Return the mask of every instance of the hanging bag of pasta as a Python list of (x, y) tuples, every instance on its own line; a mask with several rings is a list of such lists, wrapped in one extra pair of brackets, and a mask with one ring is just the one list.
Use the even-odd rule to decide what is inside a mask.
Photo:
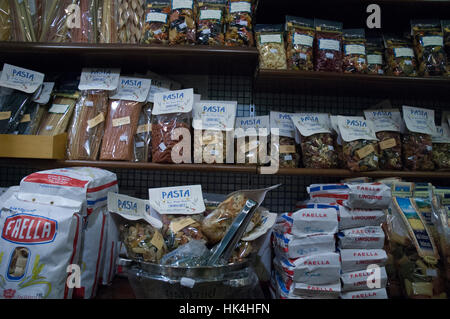
[(343, 151), (344, 159), (347, 164), (347, 168), (354, 172), (372, 171), (379, 169), (379, 157), (378, 142), (372, 121), (366, 120), (362, 117), (344, 116), (338, 116), (338, 125), (340, 134), (343, 141)]
[(124, 43), (139, 44), (141, 41), (143, 31), (144, 19), (144, 8), (145, 0), (118, 0), (118, 43)]
[(413, 38), (414, 49), (418, 60), (418, 71), (420, 76), (442, 76), (447, 74), (447, 58), (444, 46), (444, 39), (443, 32), (441, 29), (441, 25), (439, 20), (411, 20), (411, 31)]
[(225, 44), (228, 46), (245, 46), (250, 47), (254, 46), (253, 25), (254, 6), (251, 0), (228, 0), (226, 19), (226, 23)]
[(168, 17), (170, 13), (170, 0), (146, 0), (145, 9), (144, 29), (141, 43), (150, 44), (167, 44), (169, 39), (169, 21)]
[(432, 158), (432, 136), (436, 134), (436, 129), (434, 117), (434, 110), (407, 106), (403, 106), (403, 117), (407, 129), (403, 137), (402, 146), (403, 144), (403, 159), (405, 168), (412, 171), (425, 171), (434, 169), (434, 164)]
[(300, 135), (303, 164), (305, 168), (337, 168), (337, 155), (335, 151), (332, 135), (329, 115), (325, 113), (297, 113), (292, 116), (292, 120)]
[(314, 59), (315, 71), (342, 72), (342, 30), (343, 24), (340, 22), (316, 19), (314, 20), (315, 28), (315, 50)]
[(367, 53), (368, 74), (383, 75), (385, 72), (384, 45), (382, 38), (378, 37), (367, 37), (366, 47)]
[(259, 52), (259, 63), (260, 69), (287, 69), (286, 60), (286, 54), (284, 40), (283, 29), (283, 25), (279, 24), (275, 25), (259, 24), (255, 26), (255, 32), (256, 38), (257, 48)]
[(169, 45), (184, 44), (195, 44), (197, 39), (196, 38), (196, 29), (197, 7), (197, 0), (171, 0), (171, 10), (169, 18)]
[(115, 93), (110, 94), (109, 101), (108, 112), (105, 127), (105, 133), (103, 137), (100, 155), (100, 160), (115, 160), (130, 161), (133, 159), (134, 147), (134, 141), (142, 108), (145, 104), (149, 93), (151, 83), (151, 79), (128, 77), (120, 77), (119, 85)]
[(253, 116), (249, 117), (240, 117), (236, 118), (235, 127), (235, 139), (236, 163), (241, 164), (252, 164), (265, 165), (270, 161), (268, 144), (269, 146), (270, 132), (270, 116)]
[(303, 18), (290, 16), (286, 16), (285, 29), (287, 33), (286, 37), (287, 49), (286, 47), (287, 55), (287, 68), (291, 70), (302, 70), (311, 71), (314, 69), (313, 60), (313, 46), (315, 34), (314, 25), (314, 20)]
[(363, 74), (367, 73), (367, 66), (366, 44), (365, 33), (364, 29), (343, 29), (343, 73), (358, 73)]
[[(271, 142), (271, 157), (272, 161), (279, 162), (279, 168), (293, 168), (298, 167), (300, 158), (298, 146), (295, 137), (295, 127), (291, 117), (294, 113), (286, 113), (271, 111), (270, 114)], [(278, 157), (275, 155), (278, 154)]]
[(442, 126), (436, 126), (437, 129), (436, 134), (432, 136), (432, 145), (433, 149), (432, 151), (433, 161), (437, 169), (450, 169), (450, 129), (448, 123), (442, 123)]
[(202, 1), (199, 1), (198, 15), (197, 22), (197, 43), (205, 45), (224, 45), (225, 41), (224, 27), (225, 17), (225, 12), (227, 0), (206, 0)]
[(171, 91), (154, 94), (154, 105), (152, 113), (152, 139), (151, 143), (152, 155), (152, 163), (170, 163), (191, 162), (191, 135), (190, 131), (194, 101), (194, 96), (193, 89), (186, 89), (184, 90)]
[(398, 109), (380, 109), (376, 110), (364, 110), (365, 118), (373, 122), (376, 135), (379, 141), (380, 156), (379, 163), (379, 168), (386, 170), (400, 170), (403, 168), (402, 159), (402, 153), (401, 134), (403, 131), (403, 125), (401, 114)]
[(385, 53), (386, 57), (387, 71), (386, 70), (387, 75), (396, 76), (417, 76), (417, 60), (413, 50), (411, 41), (405, 38), (400, 37), (391, 35), (384, 35), (384, 45), (386, 49)]

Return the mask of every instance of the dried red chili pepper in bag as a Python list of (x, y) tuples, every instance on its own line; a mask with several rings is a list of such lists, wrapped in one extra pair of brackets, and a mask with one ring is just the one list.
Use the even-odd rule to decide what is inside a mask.
[(286, 16), (286, 24), (285, 28), (287, 32), (286, 40), (287, 46), (287, 68), (293, 70), (304, 70), (311, 71), (314, 69), (313, 58), (313, 47), (315, 34), (314, 27), (314, 20), (290, 16)]
[(420, 75), (429, 76), (441, 76), (447, 74), (447, 57), (444, 48), (444, 39), (439, 20), (412, 20), (411, 25), (414, 47), (419, 64), (418, 69)]
[(382, 38), (367, 38), (366, 46), (367, 56), (368, 70), (367, 74), (372, 74), (383, 75), (385, 72), (384, 49), (384, 46)]
[(343, 73), (367, 73), (367, 67), (366, 44), (365, 33), (364, 29), (343, 29)]
[(197, 6), (197, 2), (193, 0), (172, 0), (171, 5), (171, 12), (169, 18), (169, 45), (184, 44), (195, 44), (196, 40), (196, 28)]
[(400, 76), (417, 76), (417, 61), (413, 51), (411, 42), (405, 38), (401, 38), (394, 36), (384, 36), (384, 40), (387, 68), (387, 75)]
[(254, 46), (253, 27), (253, 18), (254, 8), (252, 0), (228, 0), (226, 19), (226, 23), (225, 44), (228, 46), (247, 46), (251, 47)]
[(170, 13), (170, 0), (146, 0), (145, 12), (144, 27), (142, 39), (142, 43), (151, 44), (167, 44), (169, 37), (169, 29), (168, 16)]
[(227, 0), (206, 0), (199, 2), (199, 12), (197, 22), (197, 43), (205, 45), (224, 45), (225, 39), (224, 31), (224, 27), (226, 4)]
[(342, 43), (342, 23), (338, 22), (316, 19), (314, 21), (316, 33), (315, 34), (315, 71), (342, 72), (342, 51), (341, 47)]

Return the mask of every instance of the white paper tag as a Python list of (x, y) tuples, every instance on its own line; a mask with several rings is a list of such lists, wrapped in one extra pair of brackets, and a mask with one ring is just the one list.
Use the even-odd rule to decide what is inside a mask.
[(185, 89), (183, 90), (171, 91), (160, 93), (154, 93), (154, 107), (152, 113), (156, 115), (175, 113), (188, 113), (192, 111), (194, 103), (194, 94), (193, 89)]
[(443, 37), (441, 36), (425, 36), (423, 37), (422, 38), (422, 42), (424, 47), (429, 46), (444, 46), (443, 39)]
[(149, 92), (151, 84), (151, 80), (149, 79), (128, 77), (120, 77), (119, 82), (118, 88), (117, 88), (116, 92), (109, 97), (111, 99), (123, 100), (139, 102), (143, 102), (147, 99)]
[(187, 214), (185, 215), (199, 214), (204, 212), (206, 208), (205, 208), (201, 185), (191, 185), (187, 186), (183, 186), (160, 188), (155, 188), (149, 189), (150, 206), (160, 214)]
[(383, 59), (382, 55), (378, 54), (371, 54), (367, 55), (367, 61), (369, 65), (382, 65)]
[(146, 22), (148, 23), (155, 22), (166, 23), (167, 21), (167, 16), (169, 16), (165, 13), (157, 12), (151, 12), (146, 15)]
[(419, 133), (427, 134), (432, 136), (436, 134), (436, 128), (434, 120), (434, 110), (407, 106), (403, 106), (403, 116), (406, 126), (409, 131)]
[(55, 83), (53, 82), (43, 82), (43, 86), (41, 94), (35, 99), (33, 99), (33, 101), (39, 104), (45, 105), (46, 104), (49, 102)]
[(397, 109), (381, 109), (377, 110), (365, 110), (364, 113), (366, 119), (372, 121), (374, 125), (375, 132), (388, 131), (397, 132), (401, 132), (401, 127), (402, 119), (400, 111)]
[(282, 39), (281, 34), (261, 34), (260, 37), (260, 42), (261, 44), (268, 43), (281, 43), (282, 41)]
[(237, 117), (235, 123), (235, 137), (248, 136), (268, 136), (270, 133), (270, 116), (265, 116), (243, 117)]
[(295, 33), (293, 37), (293, 44), (296, 45), (303, 45), (311, 47), (313, 46), (313, 42), (314, 38), (312, 36), (301, 34)]
[(344, 141), (349, 142), (361, 139), (366, 140), (377, 140), (377, 139), (373, 125), (373, 122), (369, 120), (366, 120), (362, 117), (342, 116), (338, 116), (338, 125), (341, 136)]
[(233, 101), (226, 102), (210, 101), (202, 101), (194, 104), (193, 113), (193, 125), (194, 129), (203, 130), (216, 130), (225, 131), (232, 130), (234, 127), (237, 109), (237, 102)]
[(445, 144), (450, 143), (450, 129), (448, 124), (444, 123), (443, 122), (441, 126), (436, 126), (436, 134), (432, 136), (432, 143), (438, 143)]
[(32, 93), (36, 91), (42, 84), (44, 79), (44, 74), (38, 72), (15, 66), (5, 63), (0, 77), (0, 86), (18, 90), (27, 93)]
[(64, 104), (52, 104), (48, 112), (51, 113), (55, 113), (62, 114), (66, 113), (70, 105)]
[(82, 71), (78, 88), (81, 90), (107, 90), (109, 91), (116, 90), (119, 84), (120, 74), (120, 69), (98, 68), (83, 68)]
[(172, 10), (181, 9), (192, 9), (193, 5), (193, 0), (172, 0)]
[(249, 2), (231, 2), (230, 5), (230, 13), (241, 12), (251, 12), (251, 3)]
[(331, 131), (329, 115), (325, 113), (296, 113), (291, 117), (294, 124), (299, 131), (301, 135), (306, 137), (310, 136), (314, 134), (325, 133), (331, 133)]
[(394, 48), (394, 53), (395, 57), (413, 57), (415, 56), (413, 50), (410, 48), (405, 47), (401, 48)]
[(364, 55), (366, 54), (365, 47), (364, 45), (348, 44), (346, 45), (344, 45), (344, 50), (346, 55), (354, 55), (352, 54), (360, 55)]
[(208, 19), (217, 20), (221, 20), (222, 12), (221, 10), (217, 10), (207, 9), (205, 10), (200, 10), (200, 15), (199, 20), (210, 20)]
[(324, 39), (319, 39), (319, 49), (322, 50), (329, 50), (340, 51), (340, 43), (338, 40)]
[(273, 111), (271, 111), (270, 114), (270, 120), (271, 134), (275, 134), (277, 133), (273, 130), (278, 128), (279, 132), (279, 136), (289, 137), (294, 138), (295, 136), (295, 127), (293, 122), (291, 118), (294, 114), (295, 113), (285, 113)]

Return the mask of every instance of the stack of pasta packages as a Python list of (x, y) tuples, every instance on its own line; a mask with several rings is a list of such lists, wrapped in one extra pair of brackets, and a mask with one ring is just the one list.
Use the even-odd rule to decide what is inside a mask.
[(339, 231), (337, 235), (337, 245), (340, 255), (342, 272), (340, 276), (342, 285), (340, 297), (344, 299), (387, 299), (387, 293), (385, 288), (387, 283), (387, 274), (384, 266), (387, 260), (387, 255), (384, 249), (385, 235), (381, 226), (385, 221), (386, 211), (391, 201), (391, 194), (390, 187), (382, 183), (361, 183), (361, 181), (351, 181), (341, 184), (314, 184), (307, 189), (312, 201), (337, 207), (339, 219)]

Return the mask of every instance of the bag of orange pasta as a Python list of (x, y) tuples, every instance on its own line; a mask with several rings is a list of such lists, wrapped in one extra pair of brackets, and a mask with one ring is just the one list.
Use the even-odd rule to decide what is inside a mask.
[(225, 44), (228, 46), (247, 46), (249, 47), (254, 46), (253, 25), (253, 17), (254, 7), (251, 0), (228, 0), (226, 19), (226, 23)]
[(293, 70), (304, 70), (311, 71), (314, 69), (313, 60), (313, 46), (315, 33), (314, 26), (314, 21), (315, 20), (290, 16), (286, 16), (286, 24), (285, 28), (287, 32), (286, 40), (287, 46), (287, 68)]

